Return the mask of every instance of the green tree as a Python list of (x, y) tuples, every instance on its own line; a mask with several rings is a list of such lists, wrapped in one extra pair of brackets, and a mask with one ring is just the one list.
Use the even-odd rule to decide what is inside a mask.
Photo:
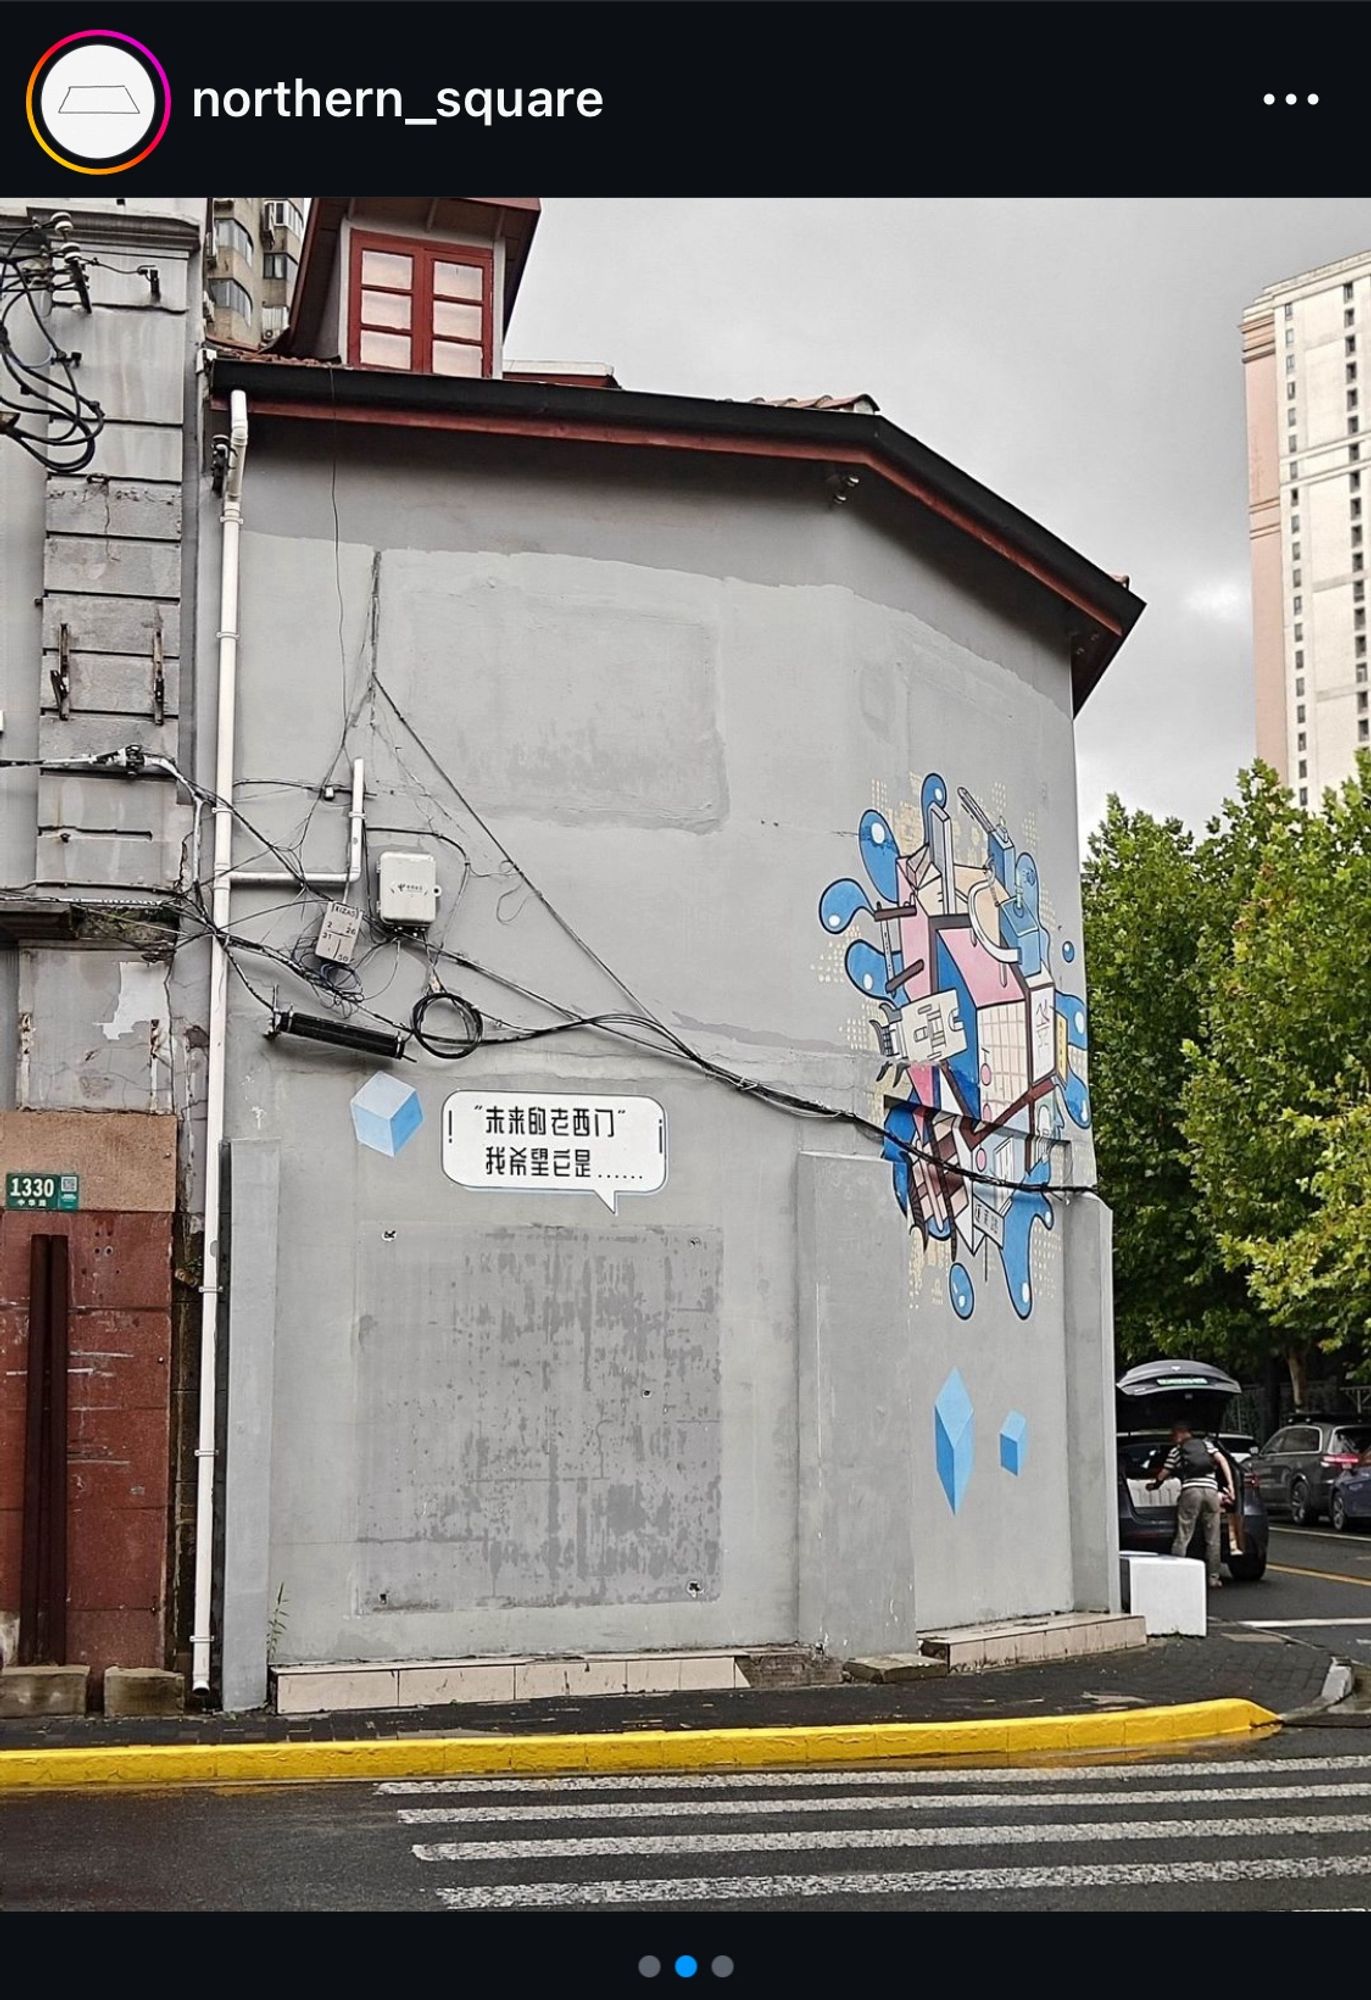
[[(1182, 822), (1129, 811), (1111, 796), (1103, 820), (1090, 837), (1083, 875), (1084, 923), (1091, 1026), (1091, 1093), (1101, 1195), (1113, 1208), (1116, 1337), (1121, 1361), (1138, 1362), (1163, 1353), (1190, 1353), (1226, 1364), (1257, 1343), (1255, 1319), (1241, 1275), (1226, 1268), (1194, 1182), (1190, 1147), (1181, 1124), (1187, 1071), (1186, 1048), (1202, 1038), (1204, 1013), (1201, 963), (1213, 910), (1204, 854)], [(1221, 836), (1241, 845), (1237, 827)]]
[(1288, 1365), (1297, 1401), (1302, 1401), (1313, 1353), (1334, 1352), (1354, 1372), (1368, 1364), (1367, 1323), (1371, 1310), (1371, 1236), (1366, 1232), (1368, 1175), (1367, 1107), (1371, 1100), (1367, 1039), (1371, 1006), (1371, 761), (1362, 756), (1357, 774), (1314, 815), (1294, 811), (1271, 774), (1258, 767), (1201, 858), (1213, 910), (1200, 951), (1201, 1028), (1189, 1045), (1184, 1121), (1201, 1208), (1227, 1270), (1245, 1276)]
[(1308, 1186), (1314, 1203), (1305, 1221), (1284, 1240), (1249, 1239), (1244, 1246), (1253, 1294), (1278, 1322), (1287, 1320), (1298, 1306), (1300, 1319), (1315, 1325), (1320, 1350), (1337, 1356), (1342, 1369), (1354, 1379), (1371, 1379), (1371, 1102), (1364, 1101), (1333, 1117), (1300, 1119), (1298, 1137), (1316, 1142), (1320, 1159)]
[(1307, 817), (1272, 768), (1259, 760), (1237, 775), (1235, 797), (1225, 800), (1219, 814), (1208, 822), (1205, 839), (1196, 849), (1196, 863), (1206, 892), (1197, 953), (1197, 972), (1200, 993), (1205, 1002), (1231, 966), (1235, 942), (1235, 918), (1250, 896), (1273, 840), (1297, 832)]

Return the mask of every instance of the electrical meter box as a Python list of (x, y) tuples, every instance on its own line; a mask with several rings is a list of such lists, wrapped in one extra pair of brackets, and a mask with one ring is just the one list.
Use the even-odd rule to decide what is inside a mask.
[(347, 965), (351, 961), (360, 931), (361, 911), (334, 900), (326, 905), (314, 948), (316, 956), (323, 961)]
[(383, 923), (420, 928), (429, 926), (436, 920), (438, 892), (435, 860), (430, 854), (391, 852), (380, 854), (378, 865), (378, 916)]

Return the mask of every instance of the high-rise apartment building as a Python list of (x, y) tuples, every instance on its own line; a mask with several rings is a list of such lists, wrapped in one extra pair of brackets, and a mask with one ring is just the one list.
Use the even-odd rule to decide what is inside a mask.
[(210, 202), (206, 262), (206, 306), (210, 337), (245, 345), (263, 345), (284, 330), (299, 262), (305, 223), (303, 198), (216, 197)]
[(1357, 749), (1371, 743), (1368, 683), (1364, 507), (1371, 496), (1371, 451), (1364, 451), (1362, 392), (1371, 345), (1371, 252), (1306, 272), (1268, 287), (1243, 316), (1249, 460), (1249, 518), (1252, 549), (1257, 751), (1309, 806), (1352, 773)]

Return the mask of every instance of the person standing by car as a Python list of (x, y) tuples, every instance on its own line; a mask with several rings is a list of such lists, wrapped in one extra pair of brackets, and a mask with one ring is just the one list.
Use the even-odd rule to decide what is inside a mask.
[(1171, 1425), (1172, 1445), (1155, 1477), (1148, 1483), (1154, 1490), (1174, 1475), (1182, 1481), (1177, 1506), (1177, 1527), (1172, 1549), (1173, 1557), (1186, 1556), (1198, 1522), (1202, 1523), (1209, 1588), (1221, 1588), (1221, 1494), (1236, 1508), (1236, 1496), (1227, 1459), (1209, 1441), (1195, 1436), (1184, 1419)]

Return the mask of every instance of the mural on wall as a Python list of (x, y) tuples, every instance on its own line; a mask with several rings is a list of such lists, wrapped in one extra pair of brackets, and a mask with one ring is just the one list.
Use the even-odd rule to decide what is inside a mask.
[(350, 1110), (355, 1137), (360, 1145), (389, 1157), (397, 1155), (423, 1123), (422, 1104), (415, 1089), (386, 1072), (375, 1072), (350, 1100)]
[(1022, 1413), (1013, 1411), (1006, 1416), (999, 1433), (1000, 1464), (1002, 1468), (1017, 1477), (1025, 1470), (1028, 1446), (1028, 1423)]
[(960, 1371), (953, 1369), (934, 1402), (935, 1465), (938, 1478), (951, 1511), (956, 1514), (960, 1508), (970, 1482), (974, 1466), (974, 1407)]
[[(878, 810), (862, 814), (857, 842), (870, 890), (851, 878), (831, 882), (819, 900), (819, 921), (831, 937), (861, 921), (874, 937), (853, 940), (844, 959), (848, 980), (879, 1010), (871, 1016), (894, 1196), (913, 1231), (950, 1245), (949, 1297), (958, 1317), (970, 1317), (976, 1300), (974, 1268), (989, 1273), (997, 1260), (1014, 1311), (1026, 1320), (1033, 1307), (1030, 1248), (1034, 1223), (1051, 1230), (1054, 1216), (1044, 1191), (1051, 1179), (1052, 1146), (1065, 1136), (1068, 1120), (1082, 1129), (1090, 1124), (1085, 1000), (1061, 988), (1052, 961), (1053, 942), (1042, 920), (1038, 868), (966, 789), (957, 796), (984, 843), (984, 859), (969, 864), (954, 860), (954, 832), (945, 779), (930, 772), (921, 787), (922, 844), (902, 855), (890, 823)], [(1060, 959), (1070, 967), (1076, 948), (1064, 940)]]
[[(959, 1513), (972, 1478), (975, 1461), (975, 1411), (970, 1394), (959, 1370), (952, 1369), (933, 1403), (935, 1471), (952, 1514)], [(1028, 1420), (1020, 1411), (1009, 1411), (1001, 1425), (998, 1438), (1000, 1467), (1017, 1478), (1025, 1472), (1028, 1452)]]

